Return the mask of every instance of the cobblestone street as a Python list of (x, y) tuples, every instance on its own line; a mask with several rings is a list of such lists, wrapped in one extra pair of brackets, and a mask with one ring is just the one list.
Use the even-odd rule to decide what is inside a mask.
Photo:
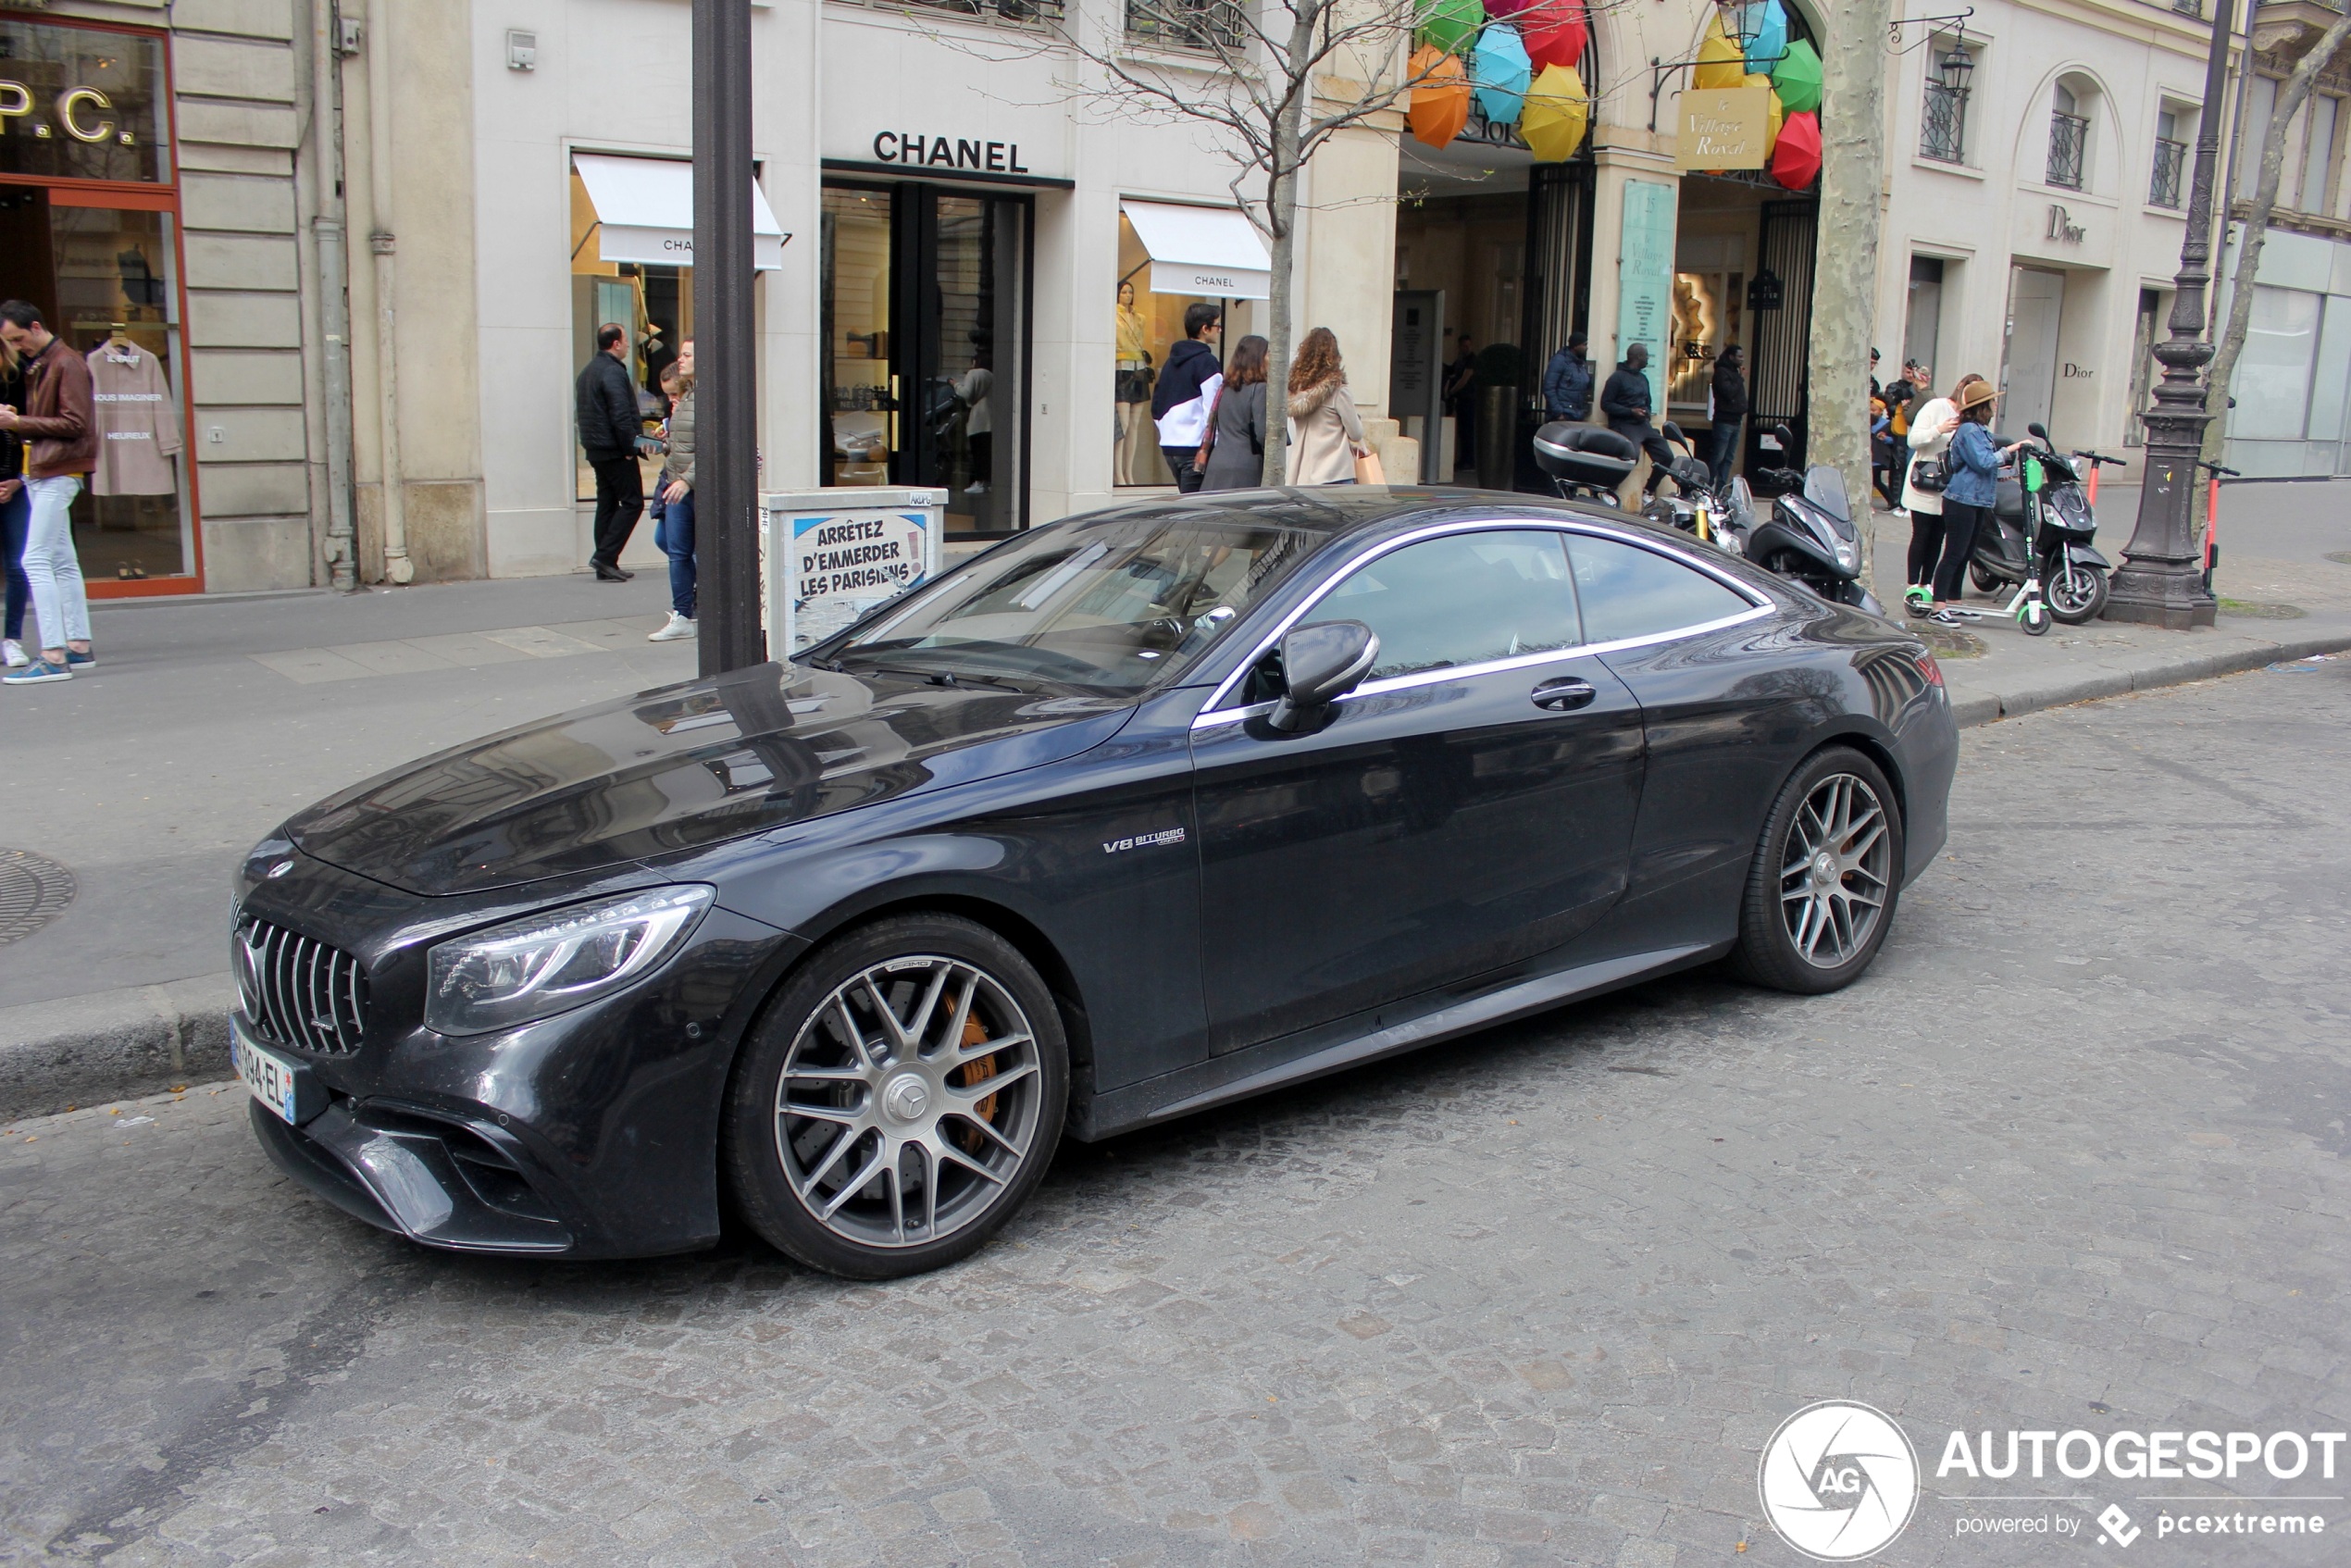
[[(1033, 1564), (1352, 1563), (1667, 1565), (1800, 1562), (1758, 1515), (1756, 1456), (1777, 1424), (1809, 1400), (1842, 1395), (1893, 1413), (1921, 1450), (1927, 1489), (1888, 1563), (2029, 1563), (2096, 1540), (2092, 1516), (2141, 1492), (2226, 1492), (2205, 1483), (2050, 1483), (2075, 1537), (1961, 1537), (1979, 1483), (1934, 1475), (1950, 1429), (2329, 1429), (2351, 1425), (2351, 1052), (2345, 898), (2351, 870), (2351, 657), (2023, 717), (1967, 735), (1947, 856), (1910, 890), (1875, 971), (1843, 995), (1799, 1000), (1687, 976), (1102, 1147), (1067, 1146), (1031, 1211), (971, 1263), (909, 1283), (858, 1288), (798, 1272), (752, 1242), (650, 1264), (539, 1266), (426, 1253), (350, 1221), (280, 1179), (246, 1127), (243, 1091), (221, 1087), (15, 1126), (0, 1144), (0, 1560), (156, 1563)], [(2351, 1508), (2330, 1502), (2328, 1538), (2139, 1539), (2133, 1562), (2339, 1563)], [(2351, 1493), (2342, 1477), (2233, 1490)]]

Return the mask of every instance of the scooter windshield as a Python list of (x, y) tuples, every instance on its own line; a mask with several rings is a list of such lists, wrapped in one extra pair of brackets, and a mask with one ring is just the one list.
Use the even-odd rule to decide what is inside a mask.
[(1810, 467), (1805, 479), (1803, 495), (1808, 502), (1826, 514), (1841, 536), (1849, 540), (1855, 537), (1851, 518), (1852, 515), (1842, 474), (1837, 468), (1823, 463)]

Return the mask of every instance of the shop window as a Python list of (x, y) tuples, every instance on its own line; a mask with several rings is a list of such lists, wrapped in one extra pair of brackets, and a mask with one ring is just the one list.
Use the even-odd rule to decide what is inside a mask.
[(41, 178), (148, 182), (171, 179), (164, 101), (161, 41), (155, 36), (66, 27), (10, 18), (0, 20), (0, 172)]
[(2302, 432), (2311, 402), (2311, 371), (2320, 321), (2322, 295), (2303, 291), (2257, 284), (2251, 307), (2249, 325), (2233, 386), (2235, 394), (2229, 428), (2232, 439), (2263, 439)]
[[(580, 174), (571, 175), (572, 258), (572, 369), (576, 375), (594, 355), (597, 332), (607, 322), (626, 329), (630, 350), (627, 363), (649, 434), (668, 411), (660, 388), (661, 372), (677, 359), (678, 345), (692, 336), (692, 270), (690, 267), (603, 260), (597, 233), (600, 218)], [(595, 476), (573, 430), (576, 500), (594, 500)], [(646, 495), (651, 495), (662, 458), (650, 450), (639, 459)]]
[(1188, 293), (1163, 293), (1151, 291), (1152, 259), (1127, 216), (1120, 218), (1119, 269), (1114, 304), (1114, 486), (1171, 486), (1176, 482), (1163, 455), (1151, 410), (1152, 391), (1175, 344), (1184, 340), (1184, 317), (1190, 306), (1204, 303), (1222, 311), (1222, 332), (1215, 345), (1220, 358), (1241, 335), (1258, 330), (1253, 302)]
[(1668, 411), (1710, 416), (1711, 378), (1715, 364), (1723, 347), (1737, 341), (1746, 280), (1743, 271), (1677, 271), (1674, 282), (1673, 342), (1667, 373)]
[(2341, 99), (2324, 94), (2314, 94), (2307, 100), (2305, 116), (2307, 131), (2295, 208), (2304, 213), (2322, 215), (2328, 211), (2328, 189), (2333, 164)]

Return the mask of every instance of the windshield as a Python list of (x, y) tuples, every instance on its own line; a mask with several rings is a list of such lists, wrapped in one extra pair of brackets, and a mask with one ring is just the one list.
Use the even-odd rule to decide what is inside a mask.
[(825, 653), (845, 669), (1034, 681), (1114, 693), (1140, 692), (1187, 666), (1248, 609), (1320, 536), (1228, 515), (1154, 512), (1076, 520), (1039, 529), (952, 574), (897, 611)]

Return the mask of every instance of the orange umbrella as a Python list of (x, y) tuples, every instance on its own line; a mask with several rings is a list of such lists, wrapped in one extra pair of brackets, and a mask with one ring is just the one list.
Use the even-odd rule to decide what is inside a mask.
[(1457, 137), (1466, 125), (1471, 105), (1471, 91), (1462, 61), (1456, 56), (1443, 53), (1428, 44), (1415, 50), (1407, 67), (1415, 84), (1411, 90), (1407, 116), (1414, 138), (1433, 147), (1442, 147)]
[(1536, 161), (1561, 162), (1572, 156), (1583, 143), (1589, 119), (1590, 102), (1579, 74), (1573, 67), (1547, 65), (1530, 84), (1519, 124), (1520, 133)]

